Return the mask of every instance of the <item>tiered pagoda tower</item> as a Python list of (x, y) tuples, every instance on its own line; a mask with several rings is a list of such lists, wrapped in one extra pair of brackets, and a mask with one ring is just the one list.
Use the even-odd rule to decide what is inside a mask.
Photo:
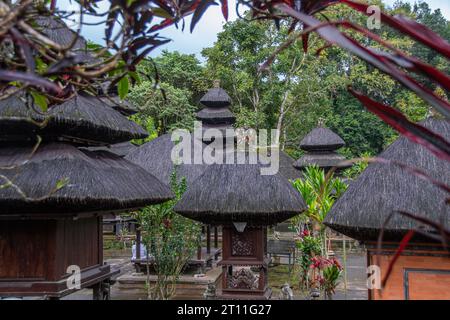
[[(214, 83), (214, 87), (211, 89), (201, 98), (200, 103), (205, 107), (196, 114), (196, 119), (202, 123), (203, 132), (209, 129), (214, 129), (219, 130), (225, 140), (228, 136), (227, 129), (234, 130), (233, 126), (236, 120), (235, 115), (230, 111), (231, 99), (227, 92), (220, 87), (220, 81), (216, 80)], [(202, 142), (207, 143), (212, 141), (203, 139), (205, 140)], [(232, 138), (236, 137), (233, 133), (231, 137)], [(233, 144), (234, 146), (234, 139)]]
[(306, 154), (299, 158), (293, 165), (296, 169), (303, 170), (308, 166), (315, 165), (327, 171), (334, 167), (340, 170), (347, 168), (348, 166), (341, 163), (345, 161), (345, 157), (337, 153), (336, 151), (346, 145), (341, 137), (328, 128), (324, 127), (323, 122), (319, 121), (318, 127), (314, 129), (303, 138), (300, 143), (300, 148), (306, 152)]

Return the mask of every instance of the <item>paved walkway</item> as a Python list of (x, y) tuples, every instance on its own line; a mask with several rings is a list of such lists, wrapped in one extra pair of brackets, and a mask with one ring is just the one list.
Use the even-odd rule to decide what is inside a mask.
[[(342, 279), (334, 297), (335, 300), (367, 300), (366, 275), (366, 262), (365, 253), (361, 252), (362, 253), (352, 253), (347, 256), (347, 288), (345, 288), (344, 280)], [(117, 283), (111, 288), (111, 296), (112, 300), (146, 300), (145, 290), (137, 290), (133, 291), (127, 290), (125, 291), (120, 289)], [(111, 264), (113, 270), (118, 268), (122, 271), (120, 275), (130, 274), (135, 271), (128, 259), (124, 258), (122, 259), (110, 259), (106, 261)], [(68, 300), (92, 300), (92, 290), (88, 289), (84, 289), (68, 296), (63, 299)], [(336, 257), (342, 262), (343, 260), (341, 255), (337, 252)], [(306, 298), (298, 296), (296, 299), (304, 299)]]

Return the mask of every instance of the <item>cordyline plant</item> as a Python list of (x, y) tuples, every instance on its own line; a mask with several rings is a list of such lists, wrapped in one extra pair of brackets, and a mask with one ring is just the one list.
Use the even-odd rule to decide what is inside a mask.
[[(138, 81), (135, 66), (155, 48), (170, 41), (159, 36), (158, 31), (172, 25), (184, 27), (184, 18), (192, 14), (191, 32), (210, 6), (221, 5), (224, 18), (228, 18), (228, 0), (174, 0), (168, 1), (110, 0), (108, 8), (102, 10), (95, 0), (73, 0), (80, 6), (77, 14), (58, 9), (57, 0), (0, 0), (0, 100), (19, 90), (33, 91), (40, 101), (44, 96), (50, 105), (67, 99), (79, 89), (92, 90), (99, 81), (111, 80), (111, 86), (120, 83), (123, 91), (127, 91), (128, 81)], [(346, 19), (331, 21), (323, 18), (323, 11), (330, 6), (342, 4), (359, 13), (370, 15), (369, 4), (350, 0), (271, 0), (255, 1), (237, 0), (238, 4), (250, 8), (254, 19), (271, 19), (277, 24), (283, 19), (291, 22), (291, 38), (277, 50), (261, 67), (261, 71), (265, 70), (281, 51), (298, 40), (302, 41), (304, 50), (308, 51), (308, 37), (314, 32), (328, 44), (321, 51), (330, 46), (337, 46), (356, 56), (388, 75), (416, 94), (446, 118), (450, 120), (450, 104), (417, 79), (416, 75), (421, 76), (427, 83), (450, 91), (450, 76), (415, 57), (406, 54), (371, 31)], [(94, 50), (94, 62), (87, 62), (71, 50), (76, 41), (66, 46), (58, 45), (42, 33), (34, 24), (35, 18), (46, 15), (69, 19), (79, 17), (78, 35), (87, 23), (87, 16), (95, 17), (99, 26), (104, 25), (105, 45)], [(440, 135), (410, 121), (400, 112), (349, 87), (349, 91), (371, 112), (375, 114), (396, 130), (414, 142), (420, 144), (445, 161), (450, 161), (450, 143)], [(408, 18), (381, 13), (381, 22), (444, 57), (450, 60), (450, 44), (426, 27)], [(421, 217), (414, 213), (401, 212), (397, 213), (433, 227), (444, 243), (450, 243), (450, 230), (444, 230), (441, 224)], [(351, 35), (357, 33), (377, 44), (377, 48), (371, 47)], [(402, 251), (417, 230), (412, 230), (401, 243), (398, 254)], [(410, 172), (426, 179), (427, 174), (411, 168)], [(447, 193), (450, 188), (445, 186)]]

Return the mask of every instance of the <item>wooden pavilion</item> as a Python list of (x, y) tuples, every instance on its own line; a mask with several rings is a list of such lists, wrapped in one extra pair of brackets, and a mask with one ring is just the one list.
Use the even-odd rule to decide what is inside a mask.
[[(335, 202), (324, 223), (336, 231), (363, 242), (367, 248), (367, 265), (380, 269), (382, 279), (386, 273), (388, 266), (396, 251), (402, 238), (411, 230), (416, 230), (415, 234), (393, 267), (391, 277), (383, 291), (377, 290), (376, 285), (369, 293), (369, 299), (450, 299), (450, 253), (439, 240), (439, 232), (399, 213), (404, 212), (416, 215), (442, 224), (447, 230), (450, 226), (450, 207), (445, 202), (449, 195), (430, 182), (415, 175), (399, 166), (375, 163), (370, 165), (349, 187), (347, 191)], [(404, 137), (400, 137), (383, 152), (379, 157), (404, 164), (423, 171), (431, 178), (450, 186), (450, 165), (447, 161), (439, 159), (423, 147), (410, 141)], [(423, 122), (424, 126), (441, 135), (446, 139), (450, 139), (450, 123), (445, 120), (430, 119)], [(383, 229), (383, 241), (381, 251), (377, 250), (377, 239)], [(376, 273), (372, 275), (373, 284), (377, 284)]]
[(261, 175), (262, 164), (215, 164), (209, 166), (204, 173), (192, 185), (175, 207), (175, 211), (187, 217), (208, 224), (223, 226), (222, 259), (219, 263), (222, 267), (222, 286), (219, 297), (223, 299), (268, 299), (271, 295), (267, 276), (269, 260), (267, 256), (267, 227), (288, 219), (304, 211), (306, 207), (300, 195), (280, 173), (273, 175)]
[[(55, 300), (82, 288), (94, 288), (94, 299), (109, 298), (109, 282), (114, 273), (103, 261), (102, 242), (102, 215), (106, 213), (131, 210), (144, 206), (169, 200), (173, 195), (168, 186), (140, 167), (112, 153), (104, 151), (91, 151), (86, 148), (95, 146), (100, 147), (146, 137), (148, 133), (98, 98), (79, 91), (72, 99), (61, 104), (52, 106), (45, 115), (27, 94), (17, 94), (0, 101), (0, 197), (0, 297), (38, 296)], [(52, 39), (62, 44), (71, 43), (75, 34), (60, 21), (49, 18), (38, 18), (37, 22)], [(79, 38), (74, 47), (75, 52), (82, 51), (82, 57), (90, 59), (84, 39)]]

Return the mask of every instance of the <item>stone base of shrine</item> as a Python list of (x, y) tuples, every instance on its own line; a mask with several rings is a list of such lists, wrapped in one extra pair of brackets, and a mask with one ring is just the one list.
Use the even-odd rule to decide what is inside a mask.
[[(212, 283), (218, 288), (221, 283), (221, 276), (222, 268), (218, 267), (215, 267), (206, 272), (205, 276), (201, 277), (197, 277), (194, 275), (181, 275), (176, 285), (176, 292), (173, 299), (182, 299), (197, 300), (204, 299), (203, 293), (204, 294), (209, 284)], [(121, 294), (127, 294), (145, 296), (147, 291), (146, 286), (147, 276), (144, 274), (138, 274), (134, 272), (129, 272), (116, 279), (116, 285), (118, 290), (120, 290)], [(152, 285), (156, 280), (156, 275), (150, 275), (150, 281)]]
[[(109, 285), (112, 279), (119, 271), (111, 269), (109, 265), (102, 265), (89, 268), (81, 271), (80, 278), (80, 288), (69, 289), (67, 283), (67, 276), (59, 280), (52, 281), (36, 279), (27, 280), (19, 279), (0, 279), (0, 297), (6, 298), (11, 297), (41, 297), (45, 299), (60, 299), (63, 297), (82, 289), (89, 288), (94, 288), (94, 299), (102, 300), (105, 299), (109, 299)], [(99, 290), (103, 291), (104, 287), (101, 287), (105, 284), (107, 284), (108, 292), (96, 292)]]
[(219, 292), (217, 298), (219, 300), (270, 300), (272, 296), (272, 290), (271, 288), (267, 288), (264, 292), (260, 292), (250, 293), (247, 291), (240, 293), (238, 289), (233, 293), (228, 291), (224, 293), (225, 292)]

